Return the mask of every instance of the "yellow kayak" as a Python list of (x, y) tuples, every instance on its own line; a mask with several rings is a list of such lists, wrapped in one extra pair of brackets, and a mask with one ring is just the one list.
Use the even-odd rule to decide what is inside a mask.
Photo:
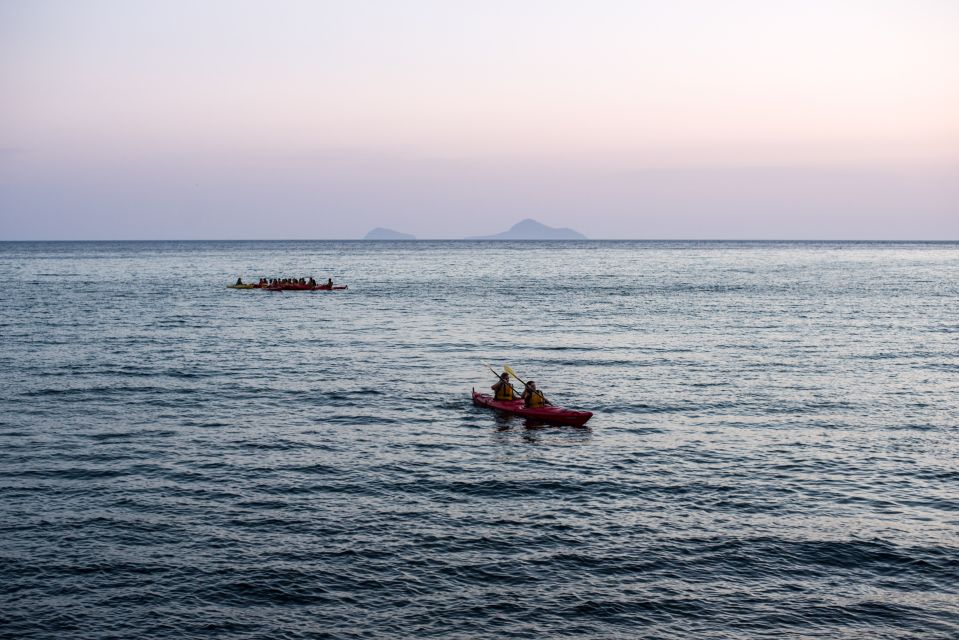
[(252, 284), (242, 284), (238, 285), (234, 284), (235, 285), (228, 285), (227, 288), (242, 289), (252, 289), (257, 288), (256, 285)]

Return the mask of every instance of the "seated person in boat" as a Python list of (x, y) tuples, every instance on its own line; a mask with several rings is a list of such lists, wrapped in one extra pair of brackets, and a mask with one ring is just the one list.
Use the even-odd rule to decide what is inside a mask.
[(243, 285), (243, 283), (241, 277), (238, 277), (236, 282), (235, 285), (235, 286), (239, 286)]
[(326, 285), (327, 287), (332, 289), (333, 285), (333, 281), (332, 278), (328, 278), (328, 281)]
[(495, 399), (499, 401), (511, 401), (517, 398), (515, 390), (509, 381), (509, 374), (504, 372), (500, 376), (500, 380), (490, 388), (495, 392)]
[(315, 279), (311, 276), (307, 282), (308, 286), (313, 287), (315, 287), (317, 283), (316, 283)]
[(531, 380), (527, 382), (526, 387), (522, 395), (525, 407), (530, 408), (540, 408), (546, 406), (548, 404), (542, 392), (537, 389), (534, 381)]

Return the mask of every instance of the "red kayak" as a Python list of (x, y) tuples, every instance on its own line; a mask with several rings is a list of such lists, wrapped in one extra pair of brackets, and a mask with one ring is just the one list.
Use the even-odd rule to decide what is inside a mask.
[(495, 400), (491, 395), (478, 393), (474, 389), (472, 394), (473, 404), (549, 423), (576, 426), (582, 426), (593, 416), (592, 412), (572, 410), (560, 407), (550, 406), (538, 408), (528, 408), (524, 406), (523, 400), (503, 401)]

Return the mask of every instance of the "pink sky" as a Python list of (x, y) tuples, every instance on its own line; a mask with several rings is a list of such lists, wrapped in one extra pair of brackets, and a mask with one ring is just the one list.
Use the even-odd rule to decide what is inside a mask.
[(920, 238), (959, 239), (959, 5), (945, 0), (585, 2), (401, 2), (68, 2), (3, 0), (0, 4), (0, 239), (358, 237), (374, 226), (387, 226), (430, 238), (498, 232), (524, 216), (578, 229), (592, 237)]

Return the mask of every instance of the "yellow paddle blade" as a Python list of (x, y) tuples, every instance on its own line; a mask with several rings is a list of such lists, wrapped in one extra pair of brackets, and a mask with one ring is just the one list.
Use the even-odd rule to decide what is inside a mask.
[(504, 364), (503, 366), (503, 370), (508, 373), (508, 374), (514, 378), (519, 379), (518, 375), (515, 372), (508, 364)]

